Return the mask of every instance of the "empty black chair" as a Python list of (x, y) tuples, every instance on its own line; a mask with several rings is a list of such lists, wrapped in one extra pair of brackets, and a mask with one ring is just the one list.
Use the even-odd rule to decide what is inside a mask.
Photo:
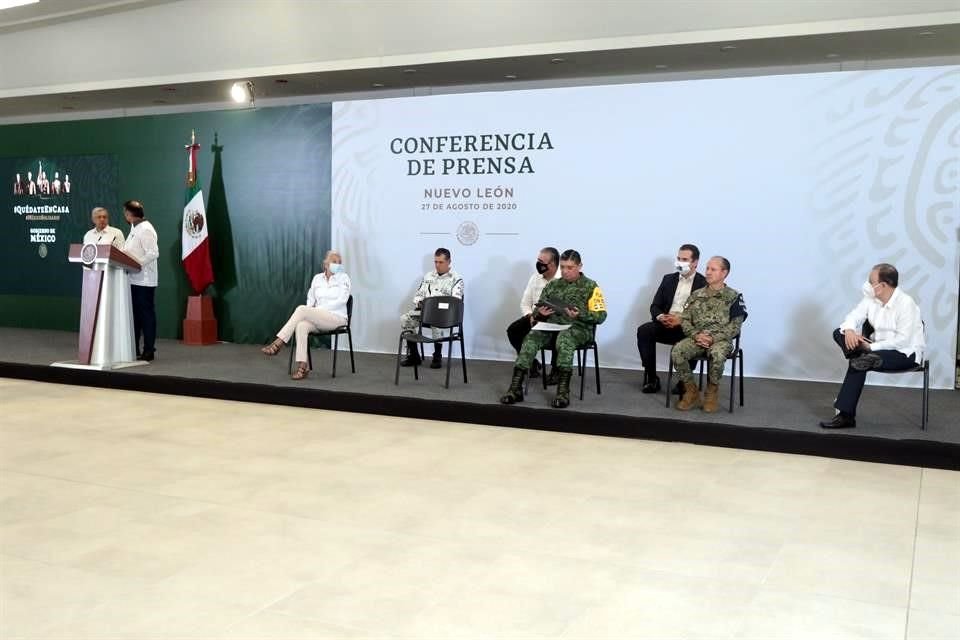
[[(462, 299), (452, 296), (429, 297), (424, 300), (420, 318), (420, 324), (416, 333), (405, 332), (400, 334), (399, 340), (395, 378), (395, 384), (399, 385), (399, 374), (404, 342), (409, 341), (420, 345), (427, 344), (448, 343), (447, 366), (445, 387), (449, 388), (453, 342), (459, 342), (464, 383), (468, 383), (464, 345), (463, 326), (464, 305)], [(429, 329), (435, 328), (450, 331), (447, 335), (436, 338), (422, 334), (424, 328)], [(419, 380), (418, 365), (413, 365), (414, 377)]]
[[(307, 350), (308, 365), (310, 370), (313, 369), (311, 352), (309, 340), (309, 336), (333, 336), (333, 342), (332, 348), (333, 352), (332, 377), (335, 378), (337, 369), (338, 339), (340, 335), (346, 335), (348, 340), (352, 373), (356, 373), (351, 328), (353, 308), (353, 297), (351, 294), (346, 302), (347, 312), (347, 323), (330, 331), (325, 331), (311, 332), (308, 337)], [(290, 342), (291, 347), (289, 359), (288, 370), (293, 372), (295, 350), (293, 347), (296, 339), (295, 336)]]
[[(729, 406), (729, 412), (732, 413), (734, 408), (734, 392), (737, 381), (738, 367), (739, 360), (739, 406), (744, 407), (744, 385), (743, 362), (743, 352), (740, 346), (740, 334), (734, 338), (734, 347), (726, 359), (732, 361), (730, 383)], [(670, 408), (671, 398), (671, 387), (673, 370), (672, 355), (669, 361), (669, 365), (666, 392), (666, 407)], [(699, 367), (699, 385), (702, 389), (704, 372), (708, 362), (708, 356), (705, 354), (698, 357)]]

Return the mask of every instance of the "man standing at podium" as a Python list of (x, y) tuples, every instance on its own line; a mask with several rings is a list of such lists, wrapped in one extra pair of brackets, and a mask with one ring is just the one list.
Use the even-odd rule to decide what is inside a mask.
[(91, 213), (91, 217), (94, 227), (85, 234), (83, 238), (83, 244), (111, 244), (120, 249), (124, 249), (125, 239), (122, 231), (109, 225), (109, 214), (106, 208), (100, 207), (95, 207)]
[[(138, 359), (146, 361), (154, 360), (156, 331), (155, 292), (158, 282), (157, 261), (159, 254), (157, 233), (151, 223), (145, 220), (143, 205), (139, 201), (130, 200), (124, 203), (124, 217), (131, 225), (131, 230), (123, 246), (123, 251), (141, 263), (141, 272), (129, 274), (133, 313), (135, 342)], [(142, 350), (140, 342), (141, 333), (143, 337)]]

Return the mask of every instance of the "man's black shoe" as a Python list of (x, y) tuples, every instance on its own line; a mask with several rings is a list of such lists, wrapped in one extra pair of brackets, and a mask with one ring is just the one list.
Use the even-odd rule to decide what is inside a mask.
[(540, 377), (540, 371), (541, 367), (539, 362), (536, 360), (534, 360), (531, 365), (528, 376), (532, 379), (536, 379)]
[(866, 371), (878, 369), (882, 367), (883, 361), (881, 357), (874, 353), (865, 353), (850, 360), (850, 366), (857, 371)]
[(422, 362), (421, 356), (417, 353), (411, 353), (406, 356), (401, 362), (401, 366), (405, 367), (420, 366)]
[(645, 381), (642, 387), (642, 393), (649, 394), (656, 393), (661, 389), (661, 385), (660, 380), (658, 376), (654, 374), (654, 375), (645, 377)]
[(438, 369), (442, 368), (442, 355), (435, 354), (432, 359), (430, 366), (431, 369)]
[(856, 428), (856, 422), (854, 417), (843, 413), (839, 413), (830, 421), (826, 421), (820, 422), (820, 426), (825, 429), (837, 429)]
[(149, 362), (155, 359), (155, 351), (144, 351), (138, 358), (138, 360), (145, 361)]

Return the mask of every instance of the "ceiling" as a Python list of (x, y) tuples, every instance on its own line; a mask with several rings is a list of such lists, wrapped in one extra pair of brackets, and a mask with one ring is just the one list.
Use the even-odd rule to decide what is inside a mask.
[[(779, 73), (783, 68), (821, 65), (823, 69), (862, 68), (865, 60), (870, 66), (899, 65), (906, 59), (944, 59), (960, 64), (960, 23), (924, 27), (746, 40), (732, 45), (723, 42), (585, 52), (570, 52), (546, 56), (488, 59), (413, 66), (336, 71), (234, 80), (254, 80), (258, 99), (267, 103), (310, 96), (331, 96), (355, 93), (395, 95), (399, 89), (409, 93), (419, 87), (446, 88), (467, 85), (497, 84), (538, 81), (571, 84), (579, 79), (616, 81), (616, 76), (645, 75), (649, 80), (692, 73), (727, 75), (738, 75), (766, 68)], [(200, 105), (234, 106), (229, 99), (230, 81), (201, 82), (0, 99), (0, 118), (35, 117), (46, 114), (75, 115), (79, 112), (147, 108), (161, 110)]]
[(0, 10), (0, 32), (30, 28), (53, 23), (103, 15), (170, 2), (175, 0), (43, 0), (34, 4)]

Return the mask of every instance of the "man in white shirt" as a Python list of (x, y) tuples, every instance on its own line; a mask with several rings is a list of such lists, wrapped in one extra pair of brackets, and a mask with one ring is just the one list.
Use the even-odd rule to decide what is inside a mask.
[[(820, 427), (828, 429), (854, 428), (856, 411), (868, 371), (902, 371), (911, 369), (923, 361), (925, 348), (924, 328), (919, 308), (912, 298), (898, 288), (898, 270), (890, 264), (882, 263), (874, 266), (862, 288), (864, 297), (834, 332), (834, 339), (848, 360), (848, 369), (834, 406), (838, 414), (830, 421), (821, 422)], [(872, 329), (872, 340), (869, 334)]]
[[(138, 359), (151, 362), (155, 356), (156, 323), (155, 300), (155, 290), (158, 284), (157, 261), (159, 256), (158, 237), (153, 225), (144, 219), (143, 204), (135, 200), (130, 200), (124, 203), (124, 217), (131, 225), (131, 229), (122, 249), (141, 264), (141, 271), (129, 274), (134, 321), (134, 330)], [(143, 338), (142, 350), (140, 339), (142, 334)]]
[[(651, 321), (639, 326), (637, 330), (637, 343), (644, 371), (642, 393), (657, 393), (662, 386), (656, 369), (656, 343), (674, 345), (686, 337), (681, 327), (683, 309), (692, 292), (708, 285), (703, 275), (697, 272), (700, 252), (697, 246), (692, 244), (684, 244), (679, 248), (674, 265), (675, 270), (664, 276), (651, 304), (650, 309)], [(673, 393), (682, 394), (682, 382), (679, 382)]]
[[(520, 307), (522, 316), (507, 327), (508, 340), (519, 355), (523, 341), (537, 321), (534, 306), (540, 299), (542, 291), (550, 281), (560, 277), (559, 270), (559, 251), (553, 247), (546, 247), (540, 250), (535, 264), (536, 272), (531, 275), (521, 298)], [(540, 364), (535, 358), (528, 373), (530, 378), (537, 378), (540, 374)], [(552, 359), (555, 363), (555, 349), (552, 354)]]
[(84, 234), (83, 240), (83, 244), (111, 244), (121, 249), (123, 248), (125, 241), (122, 231), (109, 225), (109, 214), (106, 208), (100, 207), (95, 207), (91, 213), (91, 219), (95, 227)]

